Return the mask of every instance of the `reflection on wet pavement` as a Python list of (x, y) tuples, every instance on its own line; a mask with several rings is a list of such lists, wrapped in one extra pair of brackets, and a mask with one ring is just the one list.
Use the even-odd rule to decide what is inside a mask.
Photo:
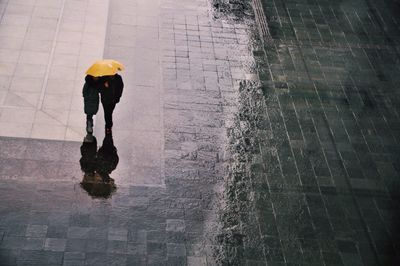
[(93, 197), (99, 197), (108, 198), (116, 189), (116, 185), (114, 180), (109, 176), (117, 167), (119, 160), (117, 149), (114, 145), (112, 134), (107, 134), (104, 139), (101, 147), (97, 151), (97, 139), (94, 137), (89, 135), (90, 138), (86, 137), (81, 147), (81, 159), (79, 160), (81, 168), (81, 170), (85, 173), (81, 182), (81, 187)]
[[(399, 260), (399, 143), (398, 50), (399, 34), (396, 1), (337, 1), (265, 0), (243, 1), (229, 0), (139, 1), (111, 0), (105, 54), (125, 63), (127, 71), (123, 73), (127, 88), (116, 111), (113, 137), (102, 135), (102, 119), (97, 119), (94, 142), (74, 142), (8, 138), (0, 138), (0, 265), (326, 265), (397, 265)], [(252, 6), (259, 8), (257, 17), (264, 12), (265, 20), (254, 16)], [(272, 35), (263, 40), (258, 33), (268, 32)], [(269, 23), (261, 28), (254, 21)]]

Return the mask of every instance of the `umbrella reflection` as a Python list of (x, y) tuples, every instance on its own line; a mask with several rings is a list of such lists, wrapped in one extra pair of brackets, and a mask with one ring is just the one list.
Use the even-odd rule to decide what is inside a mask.
[(115, 170), (118, 164), (119, 160), (116, 147), (114, 145), (112, 135), (106, 135), (101, 146), (97, 151), (97, 139), (92, 135), (89, 142), (87, 137), (81, 145), (81, 157), (80, 161), (81, 169), (84, 173), (83, 179), (80, 184), (83, 189), (90, 195), (95, 198), (109, 198), (116, 189), (115, 181), (110, 176), (113, 170)]

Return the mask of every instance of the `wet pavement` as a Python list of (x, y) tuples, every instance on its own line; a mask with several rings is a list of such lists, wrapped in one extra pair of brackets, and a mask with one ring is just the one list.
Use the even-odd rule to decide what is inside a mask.
[[(400, 164), (399, 123), (399, 21), (396, 15), (400, 5), (396, 0), (324, 1), (279, 0), (229, 1), (183, 0), (42, 1), (0, 1), (1, 20), (0, 27), (0, 98), (2, 104), (0, 114), (0, 243), (0, 265), (352, 265), (398, 265), (400, 252), (399, 213)], [(103, 56), (123, 61), (127, 69), (122, 73), (126, 88), (114, 114), (113, 138), (104, 138), (102, 112), (95, 121), (96, 144), (81, 143), (85, 125), (62, 123), (59, 130), (34, 131), (35, 125), (40, 128), (39, 115), (42, 105), (20, 106), (20, 101), (9, 101), (14, 83), (25, 78), (7, 70), (25, 63), (25, 51), (10, 44), (10, 40), (30, 43), (30, 29), (44, 26), (34, 19), (42, 6), (55, 5), (55, 12), (64, 19), (77, 13), (83, 23), (96, 21), (88, 32), (76, 25), (66, 34), (71, 38), (80, 32), (82, 39), (100, 38), (92, 50), (104, 49)], [(74, 64), (76, 90), (63, 93), (70, 101), (56, 112), (67, 113), (72, 122), (84, 121), (84, 116), (72, 115), (82, 103), (74, 104), (83, 78), (82, 71)], [(72, 62), (57, 58), (57, 48), (44, 51), (49, 55), (38, 97), (45, 99), (50, 91), (52, 62)], [(92, 184), (107, 172), (114, 180), (115, 187), (95, 189), (80, 183)], [(35, 111), (32, 120), (12, 120), (12, 112)], [(90, 13), (95, 11), (108, 15), (96, 20)], [(56, 33), (49, 47), (57, 47), (59, 39)], [(21, 20), (25, 15), (17, 12), (29, 12), (31, 19)], [(24, 30), (19, 27), (27, 27), (27, 36), (19, 36)], [(17, 128), (30, 127), (23, 135)], [(72, 136), (67, 133), (71, 128), (79, 133)], [(15, 61), (11, 53), (21, 53)], [(61, 31), (63, 19), (56, 27)], [(32, 67), (24, 73), (31, 76)], [(54, 109), (59, 108), (54, 97)]]

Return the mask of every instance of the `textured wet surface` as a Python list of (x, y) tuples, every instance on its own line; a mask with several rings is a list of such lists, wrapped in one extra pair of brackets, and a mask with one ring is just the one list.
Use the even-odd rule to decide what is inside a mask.
[[(399, 135), (398, 52), (399, 33), (396, 1), (305, 1), (296, 0), (254, 1), (264, 12), (268, 28), (262, 27), (265, 40), (261, 41), (251, 6), (249, 2), (190, 0), (129, 1), (112, 0), (110, 5), (104, 55), (120, 60), (129, 66), (123, 76), (126, 84), (123, 99), (115, 111), (114, 145), (118, 150), (119, 163), (109, 176), (115, 179), (116, 189), (109, 199), (92, 198), (80, 185), (84, 175), (81, 169), (82, 142), (75, 142), (8, 137), (0, 137), (0, 265), (352, 265), (399, 265), (399, 227)], [(103, 145), (102, 118), (100, 113), (96, 123), (97, 150)], [(20, 5), (18, 0), (0, 1), (3, 12), (10, 3)], [(85, 2), (65, 0), (66, 7)], [(49, 1), (24, 1), (38, 5)], [(108, 165), (104, 156), (101, 165)]]

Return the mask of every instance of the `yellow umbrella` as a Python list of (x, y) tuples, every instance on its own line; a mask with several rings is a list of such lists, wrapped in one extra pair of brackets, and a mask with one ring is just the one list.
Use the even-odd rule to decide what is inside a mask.
[(86, 72), (87, 75), (90, 75), (96, 77), (114, 75), (119, 71), (122, 71), (124, 68), (123, 64), (115, 60), (107, 59), (103, 59), (105, 60), (99, 60), (94, 63)]

